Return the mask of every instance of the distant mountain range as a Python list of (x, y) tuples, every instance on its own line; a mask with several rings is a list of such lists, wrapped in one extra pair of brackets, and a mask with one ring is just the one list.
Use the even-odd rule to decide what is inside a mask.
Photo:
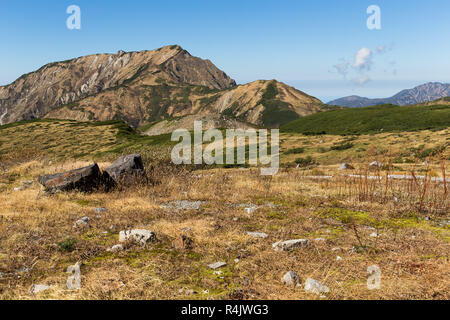
[(355, 96), (349, 96), (328, 102), (329, 105), (333, 105), (347, 107), (363, 107), (380, 105), (385, 104), (393, 104), (401, 106), (411, 105), (428, 102), (450, 96), (450, 84), (447, 84), (435, 82), (430, 82), (411, 89), (404, 90), (389, 98), (371, 99), (365, 97)]

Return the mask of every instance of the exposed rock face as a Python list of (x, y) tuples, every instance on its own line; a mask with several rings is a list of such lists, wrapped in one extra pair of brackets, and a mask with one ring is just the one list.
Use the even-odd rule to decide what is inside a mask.
[(160, 83), (167, 83), (186, 84), (202, 86), (212, 89), (225, 89), (235, 85), (235, 81), (230, 78), (210, 62), (194, 57), (178, 46), (168, 46), (152, 51), (130, 52), (119, 52), (115, 54), (101, 54), (86, 56), (75, 59), (47, 64), (35, 72), (24, 75), (8, 86), (0, 87), (0, 120), (4, 124), (16, 121), (33, 119), (43, 117), (52, 110), (63, 105), (73, 107), (75, 102), (92, 95), (96, 95), (108, 89), (115, 89), (138, 85), (154, 85)]
[(145, 177), (145, 170), (142, 159), (141, 155), (134, 154), (119, 157), (110, 167), (104, 170), (112, 180), (113, 179), (115, 183), (120, 184), (125, 183), (129, 183), (133, 181), (133, 179), (137, 179)]
[(87, 167), (82, 168), (73, 170), (67, 172), (61, 173), (54, 175), (48, 175), (37, 178), (40, 183), (45, 187), (47, 191), (64, 191), (77, 190), (85, 192), (91, 192), (100, 187), (102, 180), (102, 175), (99, 168), (97, 164), (94, 164)]

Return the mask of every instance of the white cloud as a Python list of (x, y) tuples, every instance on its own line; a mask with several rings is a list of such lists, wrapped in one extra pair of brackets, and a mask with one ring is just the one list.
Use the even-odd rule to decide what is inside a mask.
[(345, 78), (348, 72), (348, 70), (350, 63), (347, 61), (343, 60), (342, 62), (333, 66), (334, 70), (335, 68), (337, 72)]
[(355, 55), (355, 62), (354, 60), (353, 68), (360, 70), (370, 70), (370, 69), (372, 62), (372, 51), (366, 47), (362, 47)]

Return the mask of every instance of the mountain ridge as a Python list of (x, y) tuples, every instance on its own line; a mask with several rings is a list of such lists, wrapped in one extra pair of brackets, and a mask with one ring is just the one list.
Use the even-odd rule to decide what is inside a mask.
[(325, 107), (320, 100), (275, 80), (259, 80), (243, 85), (239, 85), (223, 71), (219, 69), (210, 61), (195, 57), (178, 45), (172, 45), (153, 50), (126, 52), (120, 51), (115, 54), (96, 54), (48, 64), (35, 71), (22, 76), (9, 85), (0, 87), (0, 124), (40, 118), (57, 118), (70, 120), (89, 121), (123, 120), (135, 127), (168, 120), (190, 116), (199, 118), (206, 117), (223, 124), (223, 118), (228, 118), (233, 124), (276, 127), (300, 117), (319, 111)]
[(450, 84), (437, 82), (429, 82), (410, 89), (405, 89), (388, 98), (380, 98), (372, 99), (355, 95), (345, 97), (328, 102), (329, 105), (334, 105), (348, 107), (362, 107), (375, 106), (385, 104), (393, 104), (401, 106), (411, 105), (429, 102), (442, 98), (450, 96)]

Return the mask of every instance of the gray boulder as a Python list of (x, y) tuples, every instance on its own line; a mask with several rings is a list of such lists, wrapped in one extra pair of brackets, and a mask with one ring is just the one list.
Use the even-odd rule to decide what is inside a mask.
[(51, 192), (64, 191), (78, 190), (84, 192), (91, 192), (98, 189), (102, 183), (102, 175), (99, 168), (97, 164), (95, 164), (82, 168), (73, 170), (66, 172), (53, 175), (48, 175), (42, 176), (38, 178), (38, 182), (44, 186), (46, 190)]
[(144, 178), (145, 176), (145, 170), (142, 159), (141, 155), (135, 154), (131, 154), (119, 158), (109, 167), (104, 171), (105, 179), (111, 178), (115, 183), (120, 184), (127, 184), (132, 183), (135, 179)]

